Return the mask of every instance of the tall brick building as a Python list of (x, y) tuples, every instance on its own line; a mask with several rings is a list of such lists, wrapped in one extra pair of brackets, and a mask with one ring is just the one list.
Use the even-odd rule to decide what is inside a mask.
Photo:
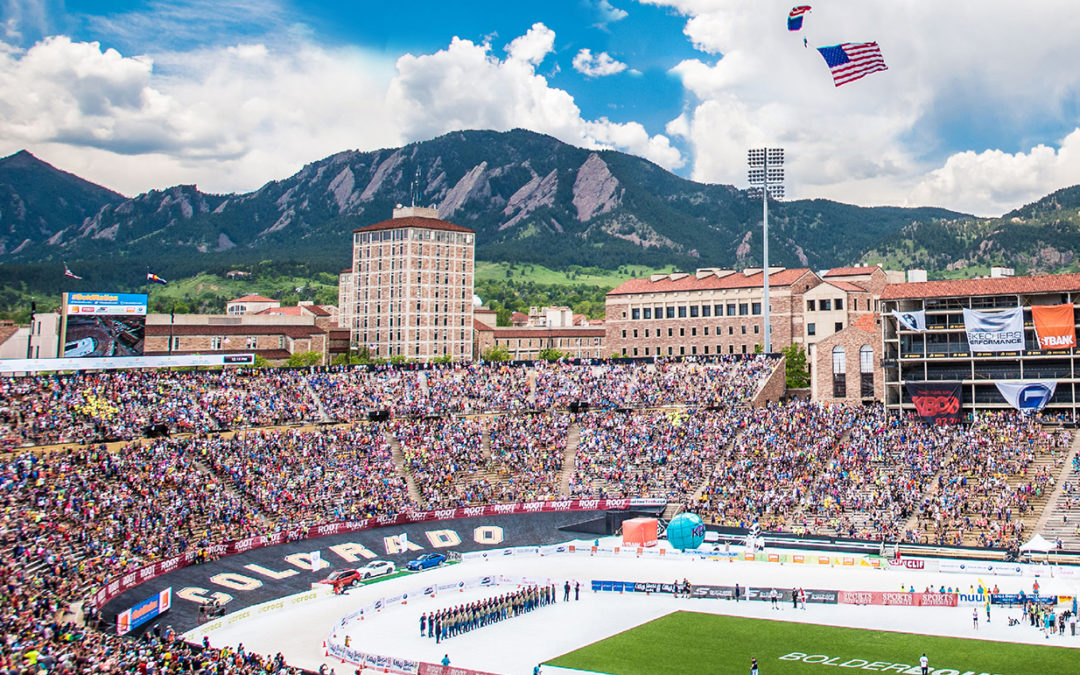
[(339, 324), (349, 329), (352, 343), (360, 347), (367, 346), (374, 357), (400, 356), (423, 361), (448, 356), (456, 362), (472, 358), (475, 237), (473, 230), (439, 219), (436, 209), (416, 207), (395, 208), (392, 219), (354, 230), (352, 268), (339, 276)]
[[(738, 272), (728, 269), (702, 268), (693, 273), (660, 274), (625, 282), (606, 294), (606, 351), (627, 356), (679, 356), (753, 353), (756, 344), (763, 344), (763, 274), (760, 268)], [(803, 295), (823, 281), (809, 269), (771, 268), (769, 277), (771, 305), (772, 343), (775, 350), (803, 340)]]

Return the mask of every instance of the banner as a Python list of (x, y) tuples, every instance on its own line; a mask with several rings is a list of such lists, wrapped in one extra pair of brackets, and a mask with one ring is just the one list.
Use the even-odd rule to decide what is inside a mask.
[(152, 597), (118, 614), (117, 619), (117, 635), (125, 635), (135, 628), (169, 610), (171, 606), (172, 587), (168, 587)]
[(908, 330), (919, 332), (927, 331), (926, 322), (925, 310), (913, 310), (904, 312), (896, 311), (892, 311), (891, 313), (902, 327)]
[(917, 412), (924, 422), (941, 425), (946, 424), (959, 424), (961, 420), (961, 390), (962, 384), (958, 382), (914, 382), (910, 381), (905, 383), (906, 389)]
[(1076, 347), (1074, 308), (1072, 302), (1060, 305), (1031, 307), (1033, 321), (1040, 349), (1046, 350), (1065, 349)]
[(25, 373), (62, 371), (132, 369), (145, 368), (160, 368), (194, 366), (250, 366), (254, 364), (254, 353), (226, 354), (155, 356), (54, 358), (20, 359), (0, 359), (0, 373)]
[(1020, 306), (1012, 309), (990, 312), (982, 312), (963, 308), (964, 323), (971, 352), (1023, 352), (1025, 347), (1023, 321), (1023, 312)]
[(995, 382), (999, 391), (1006, 401), (1016, 409), (1025, 414), (1031, 414), (1041, 412), (1052, 398), (1056, 389), (1056, 381), (1049, 380), (1046, 381)]
[(838, 602), (842, 604), (869, 605), (908, 606), (953, 607), (958, 606), (958, 596), (954, 593), (932, 593), (862, 591), (850, 591), (840, 590), (838, 594)]

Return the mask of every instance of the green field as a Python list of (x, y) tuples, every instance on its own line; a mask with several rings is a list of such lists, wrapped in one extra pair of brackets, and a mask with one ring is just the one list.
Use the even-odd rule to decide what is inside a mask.
[(512, 264), (504, 262), (476, 261), (476, 270), (475, 275), (477, 282), (492, 280), (499, 281), (510, 280), (545, 285), (566, 285), (581, 284), (601, 287), (606, 290), (614, 287), (629, 279), (648, 276), (654, 273), (674, 271), (674, 267), (654, 268), (643, 265), (625, 265), (616, 271), (593, 267), (572, 266), (565, 270), (556, 270), (535, 264)]
[[(944, 669), (943, 675), (1012, 675), (1080, 673), (1080, 649), (941, 637), (904, 633), (841, 628), (790, 622), (763, 620), (679, 611), (551, 660), (551, 665), (617, 675), (748, 673), (751, 659), (757, 658), (761, 675), (788, 674), (822, 674), (837, 672), (918, 672), (917, 662), (923, 651), (930, 658), (930, 673)], [(1019, 626), (1016, 631), (1030, 630)]]

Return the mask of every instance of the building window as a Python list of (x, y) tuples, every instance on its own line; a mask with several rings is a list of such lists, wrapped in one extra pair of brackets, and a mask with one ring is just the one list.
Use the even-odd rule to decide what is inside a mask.
[(728, 329), (728, 333), (729, 335), (733, 335), (734, 333), (734, 328), (733, 326), (729, 326)]
[(679, 351), (680, 356), (685, 355), (685, 348), (684, 346), (680, 346), (680, 353)]
[(819, 303), (819, 307), (821, 311), (831, 311), (831, 301), (827, 299), (822, 299)]
[(743, 344), (742, 346), (741, 344), (741, 352), (742, 354), (746, 354), (747, 352), (747, 345)]
[(873, 350), (870, 345), (863, 345), (860, 349), (860, 398), (874, 398), (875, 394), (874, 389), (874, 363)]
[(667, 352), (670, 357), (673, 353), (673, 348), (669, 346), (667, 349)]
[(622, 335), (621, 335), (625, 340), (626, 336), (626, 330), (623, 330), (621, 331)]
[(733, 303), (728, 303), (726, 306), (726, 316), (734, 316), (736, 312), (736, 305)]
[(708, 346), (707, 344), (703, 346), (705, 356), (709, 354), (709, 344)]
[(835, 322), (834, 325), (834, 332), (839, 332), (843, 330), (843, 322)]
[(704, 330), (704, 335), (707, 336), (709, 335), (709, 327), (707, 326), (705, 326), (703, 330)]
[[(278, 349), (286, 349), (286, 340), (285, 336), (279, 336), (278, 343)], [(367, 333), (364, 334), (365, 342), (367, 339)]]
[(668, 337), (672, 337), (673, 335), (673, 330), (672, 328), (668, 328)]
[(698, 305), (690, 305), (690, 318), (698, 318), (700, 309)]
[(697, 348), (696, 346), (692, 346), (691, 349), (691, 353), (692, 355), (696, 355), (697, 353)]
[(631, 319), (634, 320), (638, 320), (641, 318), (640, 315), (640, 311), (638, 308), (634, 308), (632, 309), (631, 310)]
[(675, 307), (671, 306), (667, 306), (669, 307), (666, 307), (666, 318), (671, 319), (671, 318), (675, 318)]
[(687, 316), (687, 307), (685, 306), (680, 305), (678, 308), (678, 318), (686, 318)]
[(649, 329), (645, 329), (644, 332), (644, 337), (647, 338), (650, 336), (650, 331)]
[(663, 318), (664, 313), (663, 312), (663, 308), (661, 307), (655, 307), (654, 311), (654, 315), (655, 319), (659, 320)]
[(180, 348), (180, 337), (175, 337), (175, 335), (172, 339), (172, 349), (175, 350), (179, 350)]
[(744, 316), (749, 314), (749, 305), (746, 303), (739, 303), (738, 312), (740, 316)]
[(835, 309), (838, 310), (842, 310), (844, 307), (844, 302), (843, 298), (837, 298), (839, 299), (835, 299)]
[(834, 398), (844, 398), (846, 394), (846, 356), (844, 348), (838, 345), (832, 350), (832, 386)]
[(650, 349), (649, 347), (645, 347), (645, 356), (649, 356), (650, 354)]
[(745, 335), (747, 332), (746, 325), (743, 325), (739, 328), (741, 328), (741, 334)]
[(680, 337), (684, 337), (685, 335), (685, 329), (682, 327), (680, 327)]
[(752, 315), (761, 315), (761, 308), (762, 306), (760, 302), (752, 303)]
[(692, 337), (696, 337), (697, 335), (697, 329), (696, 327), (692, 327), (691, 330), (691, 335)]
[(647, 320), (652, 318), (652, 312), (651, 308), (645, 308), (641, 311), (643, 311), (643, 319)]
[(633, 337), (636, 338), (638, 337), (638, 331), (639, 330), (635, 329), (633, 331)]
[(755, 334), (759, 334), (760, 330), (760, 326), (756, 324), (753, 327), (753, 333)]
[(806, 300), (806, 305), (807, 311), (815, 311), (815, 300), (811, 299)]
[(634, 348), (633, 349), (633, 354), (635, 357), (638, 356), (638, 348), (636, 347)]
[(218, 336), (211, 338), (211, 350), (220, 350), (222, 346), (222, 337)]
[(718, 317), (723, 316), (723, 304), (715, 304), (714, 307), (714, 316)]
[(807, 336), (816, 336), (816, 323), (807, 323)]
[(701, 305), (701, 316), (705, 318), (709, 318), (711, 313), (711, 305)]
[(245, 341), (245, 348), (250, 349), (255, 349), (257, 345), (257, 338), (254, 336), (248, 336)]

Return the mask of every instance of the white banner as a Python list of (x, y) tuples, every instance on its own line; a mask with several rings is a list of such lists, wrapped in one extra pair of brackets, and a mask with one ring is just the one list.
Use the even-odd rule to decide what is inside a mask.
[(312, 571), (317, 571), (320, 569), (321, 561), (321, 552), (317, 550), (310, 553), (309, 556)]
[(920, 332), (926, 331), (926, 318), (924, 310), (912, 310), (910, 311), (892, 311), (891, 313), (902, 327), (908, 330)]
[(1054, 395), (1056, 388), (1056, 381), (1049, 380), (1045, 381), (1021, 381), (1005, 382), (999, 381), (995, 383), (999, 391), (1009, 404), (1026, 415), (1040, 412), (1045, 407)]
[(1025, 347), (1022, 309), (1018, 307), (1012, 309), (992, 312), (982, 312), (963, 308), (964, 323), (971, 352), (1023, 352)]
[(136, 369), (140, 368), (158, 368), (192, 366), (249, 366), (254, 364), (254, 354), (233, 354), (153, 356), (66, 358), (14, 359), (0, 359), (0, 373), (23, 373), (63, 371)]

